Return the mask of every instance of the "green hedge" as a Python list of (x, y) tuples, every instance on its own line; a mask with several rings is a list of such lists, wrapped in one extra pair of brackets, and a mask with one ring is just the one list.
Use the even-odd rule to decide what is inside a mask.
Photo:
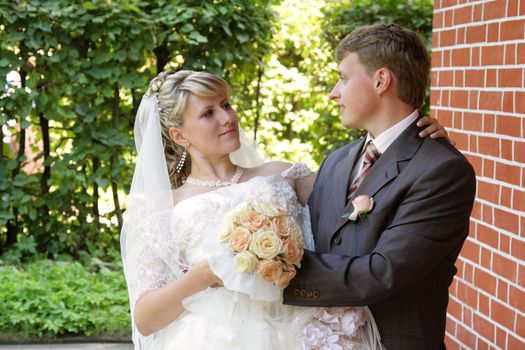
[(41, 260), (19, 266), (0, 266), (0, 341), (18, 341), (29, 338), (44, 338), (90, 336), (105, 339), (130, 339), (130, 323), (127, 291), (123, 271), (112, 271), (99, 264), (97, 273), (77, 262)]

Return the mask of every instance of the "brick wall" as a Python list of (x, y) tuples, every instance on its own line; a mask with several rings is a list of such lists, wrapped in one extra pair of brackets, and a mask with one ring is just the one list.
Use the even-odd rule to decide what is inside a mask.
[(458, 273), (450, 289), (446, 341), (448, 349), (525, 349), (525, 114), (525, 0), (491, 1), (438, 0), (434, 2), (431, 111), (450, 132), (451, 136), (476, 169), (478, 190), (471, 220), (470, 233), (457, 263)]

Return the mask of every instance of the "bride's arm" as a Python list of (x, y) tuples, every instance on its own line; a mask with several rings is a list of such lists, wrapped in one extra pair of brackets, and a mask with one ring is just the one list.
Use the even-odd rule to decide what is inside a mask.
[(182, 303), (184, 299), (211, 286), (221, 282), (212, 272), (209, 266), (207, 258), (194, 265), (184, 274), (179, 278), (170, 284), (162, 288), (152, 291), (147, 292), (141, 296), (135, 304), (134, 317), (135, 323), (139, 331), (142, 335), (147, 336), (162, 329), (178, 318), (182, 314), (184, 310)]

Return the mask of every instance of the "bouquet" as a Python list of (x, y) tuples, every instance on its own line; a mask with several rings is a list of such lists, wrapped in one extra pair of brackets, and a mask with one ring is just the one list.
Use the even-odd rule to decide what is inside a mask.
[(291, 215), (286, 210), (277, 207), (267, 201), (258, 199), (249, 201), (238, 206), (228, 213), (225, 218), (219, 234), (219, 240), (227, 245), (234, 254), (234, 265), (237, 271), (247, 273), (256, 273), (258, 277), (266, 281), (271, 282), (278, 286), (285, 286), (296, 274), (296, 270), (300, 265), (304, 251), (304, 241), (299, 227)]

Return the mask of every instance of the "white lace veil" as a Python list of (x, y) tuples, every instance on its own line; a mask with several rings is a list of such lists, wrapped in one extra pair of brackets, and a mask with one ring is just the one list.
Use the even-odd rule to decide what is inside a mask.
[[(135, 143), (138, 154), (130, 191), (127, 200), (127, 208), (124, 214), (124, 221), (121, 233), (121, 251), (128, 289), (130, 302), (133, 336), (136, 350), (149, 342), (150, 337), (144, 337), (137, 331), (133, 316), (135, 303), (143, 292), (158, 288), (181, 275), (184, 266), (177, 247), (170, 247), (168, 257), (166, 247), (174, 227), (170, 216), (174, 204), (172, 194), (172, 190), (162, 141), (161, 130), (156, 93), (145, 95), (142, 99), (135, 118), (134, 133)], [(254, 145), (245, 133), (241, 131), (241, 148), (230, 155), (233, 162), (244, 167), (252, 167), (260, 164), (264, 161), (258, 154)]]

